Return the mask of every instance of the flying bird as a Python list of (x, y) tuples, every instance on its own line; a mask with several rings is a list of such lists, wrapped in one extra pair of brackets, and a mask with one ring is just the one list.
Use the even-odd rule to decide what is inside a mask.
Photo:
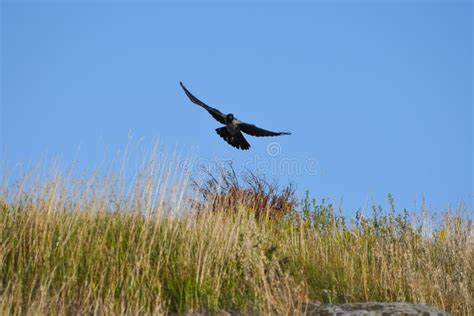
[(274, 132), (260, 128), (252, 124), (243, 122), (234, 117), (232, 113), (225, 114), (217, 109), (210, 106), (201, 101), (197, 98), (180, 82), (182, 88), (189, 99), (194, 103), (202, 107), (215, 119), (220, 123), (226, 125), (216, 129), (217, 134), (225, 140), (230, 145), (238, 149), (247, 150), (251, 147), (243, 135), (242, 132), (252, 136), (261, 137), (270, 137), (284, 135), (292, 135), (288, 132)]

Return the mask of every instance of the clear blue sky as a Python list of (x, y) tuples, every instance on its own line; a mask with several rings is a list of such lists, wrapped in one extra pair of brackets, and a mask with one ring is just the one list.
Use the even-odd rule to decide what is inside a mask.
[[(394, 194), (397, 206), (411, 208), (425, 196), (429, 205), (438, 209), (463, 201), (472, 205), (473, 180), (473, 49), (473, 6), (471, 1), (391, 1), (381, 4), (371, 1), (352, 3), (342, 1), (309, 3), (248, 4), (153, 4), (147, 1), (102, 1), (98, 4), (82, 0), (69, 3), (6, 0), (1, 3), (1, 160), (10, 164), (19, 161), (35, 163), (45, 157), (60, 157), (67, 163), (75, 159), (82, 168), (93, 167), (102, 161), (105, 153), (125, 148), (130, 130), (136, 139), (144, 138), (146, 144), (157, 137), (163, 145), (197, 149), (198, 159), (232, 159), (237, 166), (249, 166), (248, 162), (280, 163), (284, 160), (303, 165), (309, 160), (317, 162), (316, 172), (270, 171), (267, 178), (278, 178), (282, 184), (292, 180), (300, 193), (308, 190), (318, 198), (326, 197), (349, 210), (366, 207), (371, 201), (384, 202), (389, 191)], [(205, 111), (190, 103), (178, 86), (182, 80), (194, 94), (209, 104), (265, 128), (292, 131), (294, 135), (278, 138), (247, 138), (253, 147), (248, 152), (238, 151), (224, 143), (213, 131), (219, 125)], [(276, 140), (282, 151), (274, 157), (267, 155), (267, 146)]]

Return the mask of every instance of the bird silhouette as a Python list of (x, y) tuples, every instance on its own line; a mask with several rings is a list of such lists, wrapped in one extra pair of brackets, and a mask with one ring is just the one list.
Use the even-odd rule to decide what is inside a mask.
[(194, 103), (202, 107), (215, 119), (220, 123), (226, 125), (216, 129), (217, 134), (225, 140), (229, 144), (237, 149), (248, 150), (251, 146), (247, 141), (242, 133), (242, 132), (252, 136), (261, 137), (271, 137), (283, 135), (292, 135), (288, 132), (274, 132), (260, 128), (252, 124), (246, 123), (235, 118), (233, 114), (225, 114), (217, 109), (210, 106), (201, 101), (197, 98), (180, 82), (182, 88), (189, 99)]

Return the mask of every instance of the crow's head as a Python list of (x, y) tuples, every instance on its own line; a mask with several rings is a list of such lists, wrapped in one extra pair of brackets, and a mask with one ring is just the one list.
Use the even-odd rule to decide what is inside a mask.
[(225, 118), (226, 124), (230, 124), (234, 119), (234, 118), (233, 114), (227, 114)]

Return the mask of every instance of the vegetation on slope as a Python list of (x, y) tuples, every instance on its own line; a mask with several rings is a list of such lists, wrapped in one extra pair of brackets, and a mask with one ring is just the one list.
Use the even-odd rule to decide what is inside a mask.
[(462, 209), (446, 210), (438, 220), (431, 220), (426, 211), (421, 214), (396, 211), (393, 206), (387, 211), (375, 207), (370, 217), (359, 214), (351, 220), (344, 217), (330, 204), (306, 198), (298, 204), (291, 186), (281, 189), (250, 172), (240, 178), (231, 169), (225, 168), (216, 174), (210, 173), (192, 184), (194, 194), (190, 191), (187, 177), (162, 161), (152, 161), (139, 170), (131, 186), (126, 186), (122, 176), (93, 176), (87, 179), (75, 179), (52, 172), (49, 178), (28, 182), (28, 176), (13, 185), (4, 185), (0, 191), (0, 313), (99, 313), (103, 314), (220, 311), (292, 313), (300, 309), (304, 302), (404, 301), (430, 304), (457, 315), (472, 315), (474, 302), (474, 252), (472, 220), (468, 211)]

